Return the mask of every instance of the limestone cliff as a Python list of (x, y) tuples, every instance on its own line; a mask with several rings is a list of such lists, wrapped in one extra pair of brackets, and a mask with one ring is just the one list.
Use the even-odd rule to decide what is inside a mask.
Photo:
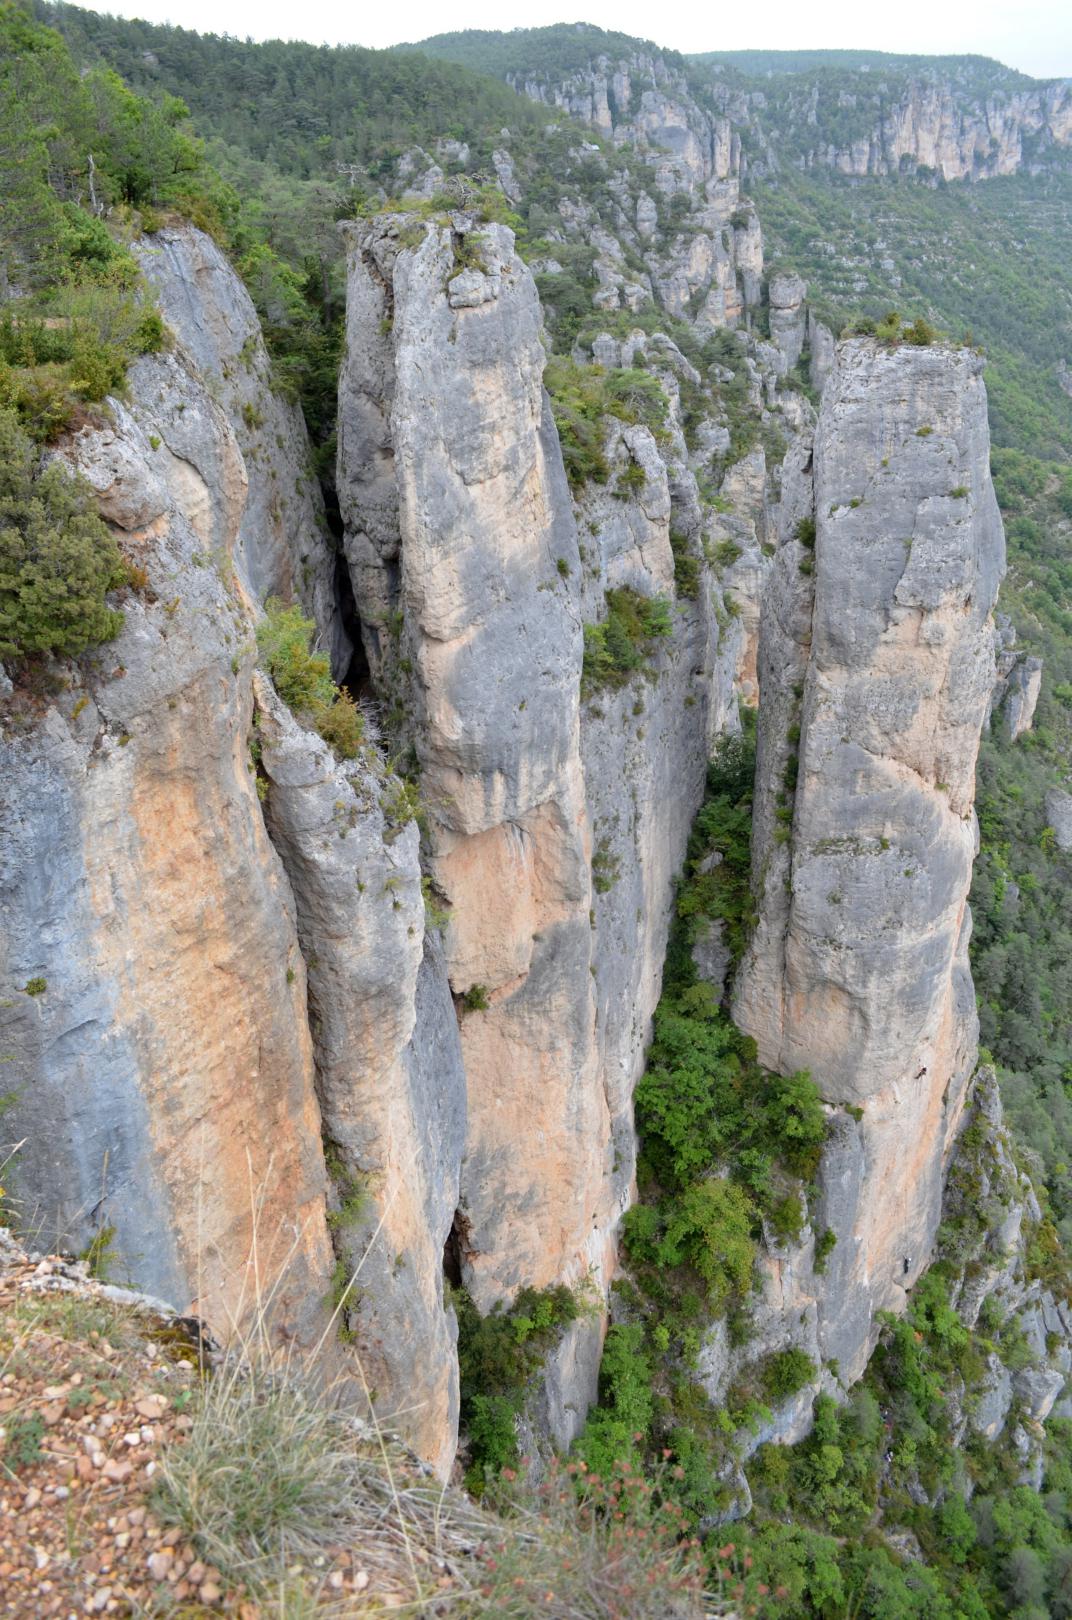
[[(842, 174), (863, 177), (918, 172), (945, 180), (975, 181), (1020, 172), (1072, 143), (1072, 92), (1065, 81), (1016, 86), (963, 84), (938, 72), (895, 77), (894, 83), (873, 86), (861, 74), (854, 90), (828, 86), (817, 80), (792, 81), (784, 92), (775, 87), (770, 108), (760, 107), (754, 117), (766, 136), (767, 165), (777, 168), (790, 150), (804, 167), (828, 167)], [(843, 134), (847, 120), (854, 133)]]
[[(505, 227), (474, 228), (457, 215), (450, 226), (431, 227), (413, 248), (377, 228), (352, 233), (348, 346), (340, 409), (340, 479), (358, 602), (379, 663), (386, 635), (396, 634), (395, 672), (404, 684), (405, 728), (415, 750), (428, 819), (432, 878), (452, 909), (445, 946), (452, 989), (471, 1003), (460, 1024), (469, 1099), (469, 1134), (463, 1167), (459, 1224), (467, 1283), (485, 1306), (523, 1282), (542, 1283), (600, 1265), (610, 1215), (602, 1183), (609, 1127), (595, 1063), (589, 953), (589, 883), (577, 708), (581, 650), (580, 619), (568, 577), (578, 569), (577, 542), (557, 439), (543, 393), (538, 299)], [(397, 558), (381, 543), (383, 581), (373, 593), (364, 584), (367, 557), (386, 528), (397, 534)], [(374, 411), (390, 442), (373, 461), (364, 426)], [(392, 563), (397, 571), (397, 632), (382, 620)], [(477, 249), (481, 269), (455, 262), (458, 241)], [(368, 491), (366, 468), (390, 472)]]
[(344, 1280), (356, 1279), (343, 1304), (344, 1337), (358, 1344), (363, 1376), (380, 1394), (380, 1414), (442, 1472), (449, 1468), (457, 1441), (458, 1399), (454, 1317), (445, 1309), (442, 1254), (454, 1217), (466, 1120), (465, 1084), (456, 1021), (436, 934), (426, 932), (416, 823), (399, 804), (399, 786), (373, 745), (354, 763), (338, 763), (325, 743), (294, 720), (263, 675), (255, 678), (257, 745), (264, 778), (266, 823), (294, 894), (299, 939), (308, 967), (308, 1003), (328, 1168), (333, 1180), (329, 1221)]
[[(244, 460), (228, 422), (183, 351), (137, 361), (130, 376), (130, 407), (113, 401), (110, 423), (81, 429), (59, 452), (87, 475), (145, 583), (124, 600), (125, 625), (117, 640), (37, 684), (19, 682), (5, 708), (2, 742), (3, 1045), (14, 1095), (11, 1129), (24, 1143), (13, 1173), (26, 1229), (50, 1243), (77, 1249), (110, 1227), (121, 1264), (141, 1285), (226, 1327), (249, 1319), (261, 1286), (279, 1327), (306, 1343), (320, 1334), (331, 1255), (325, 1218), (326, 1181), (293, 899), (263, 824), (248, 757), (254, 651), (249, 610), (230, 567), (238, 542), (247, 488)], [(247, 1267), (257, 1237), (260, 1278)]]
[(807, 1068), (835, 1113), (817, 1220), (837, 1237), (819, 1302), (819, 1344), (850, 1379), (861, 1371), (871, 1345), (873, 1312), (896, 1307), (927, 1262), (939, 1218), (943, 1170), (975, 1059), (977, 1027), (966, 953), (971, 921), (966, 901), (977, 835), (972, 804), (976, 750), (993, 679), (991, 611), (1004, 564), (1003, 534), (989, 475), (986, 409), (980, 362), (970, 351), (936, 347), (887, 351), (864, 339), (842, 344), (823, 398), (811, 454), (802, 447), (787, 472), (778, 553), (763, 611), (759, 669), (761, 700), (753, 854), (758, 924), (736, 984), (735, 1017), (758, 1044), (760, 1061), (783, 1074)]
[[(659, 989), (672, 892), (714, 734), (737, 723), (733, 697), (741, 634), (707, 566), (693, 598), (679, 600), (671, 636), (647, 677), (608, 694), (581, 691), (581, 624), (603, 618), (605, 591), (624, 584), (648, 597), (676, 592), (671, 528), (701, 556), (702, 514), (678, 415), (675, 369), (688, 365), (667, 339), (651, 339), (648, 354), (670, 400), (672, 430), (660, 446), (645, 427), (607, 423), (611, 484), (571, 498), (542, 377), (545, 361), (535, 287), (506, 230), (459, 212), (439, 224), (399, 218), (351, 228), (347, 347), (340, 388), (339, 475), (347, 552), (370, 665), (396, 735), (419, 769), (430, 877), (449, 909), (444, 954), (458, 1006), (469, 1115), (452, 1251), (465, 1284), (484, 1308), (528, 1284), (591, 1279), (600, 1297), (613, 1272), (615, 1224), (629, 1197), (634, 1159), (631, 1102)], [(559, 1440), (570, 1438), (593, 1394), (600, 1330), (598, 1315), (574, 1328), (548, 1368), (550, 1425)], [(602, 362), (631, 363), (608, 336), (596, 340)]]
[(272, 596), (301, 599), (326, 639), (337, 672), (344, 671), (350, 651), (337, 612), (334, 589), (334, 556), (301, 409), (274, 389), (271, 363), (251, 296), (215, 242), (202, 231), (184, 225), (166, 227), (135, 244), (139, 262), (163, 315), (211, 395), (225, 415), (241, 451), (246, 479), (246, 496), (231, 561), (247, 589), (258, 602)]
[[(326, 537), (300, 415), (275, 394), (253, 305), (218, 250), (197, 231), (169, 228), (138, 249), (177, 341), (132, 367), (127, 397), (55, 451), (85, 475), (137, 572), (118, 640), (36, 682), (24, 673), (2, 702), (4, 1053), (14, 1056), (20, 1197), (48, 1241), (78, 1248), (109, 1227), (126, 1274), (224, 1330), (254, 1309), (251, 1252), (281, 1341), (314, 1344), (333, 1305), (378, 1410), (443, 1474), (457, 1448), (459, 1389), (446, 1271), (485, 1310), (527, 1286), (568, 1281), (593, 1301), (551, 1354), (533, 1422), (565, 1446), (593, 1397), (619, 1218), (634, 1193), (633, 1097), (658, 999), (676, 879), (716, 738), (738, 726), (737, 701), (761, 705), (754, 852), (758, 929), (737, 981), (736, 1014), (772, 1069), (810, 1068), (832, 1115), (818, 1204), (797, 1250), (769, 1246), (757, 1331), (766, 1346), (800, 1345), (854, 1379), (868, 1358), (876, 1310), (896, 1306), (927, 1262), (976, 1039), (966, 950), (975, 748), (994, 685), (992, 605), (1003, 563), (979, 363), (969, 351), (818, 341), (796, 276), (771, 281), (771, 339), (706, 332), (719, 360), (613, 317), (629, 300), (633, 244), (649, 242), (646, 296), (710, 329), (734, 321), (759, 294), (758, 237), (738, 190), (739, 150), (722, 123), (653, 66), (616, 69), (584, 115), (639, 152), (637, 173), (615, 179), (623, 234), (599, 236), (593, 302), (610, 328), (577, 342), (569, 365), (660, 393), (660, 407), (601, 418), (599, 478), (569, 484), (544, 376), (547, 354), (537, 287), (508, 230), (463, 210), (348, 225), (348, 314), (338, 420), (342, 557)], [(269, 593), (303, 600), (340, 671), (350, 651), (337, 606), (337, 570), (349, 575), (368, 669), (364, 745), (343, 763), (255, 670), (255, 622)], [(665, 631), (615, 680), (596, 679), (583, 649), (621, 591), (660, 601)], [(699, 1374), (718, 1397), (735, 1363), (718, 1330), (705, 1338)], [(820, 414), (786, 384), (807, 343), (825, 383)], [(563, 200), (563, 240), (597, 229), (590, 208)], [(798, 1434), (809, 1419), (806, 1396), (774, 1418), (769, 1436)], [(814, 1263), (819, 1230), (837, 1237), (824, 1281)], [(701, 943), (714, 978), (724, 955), (715, 937)]]

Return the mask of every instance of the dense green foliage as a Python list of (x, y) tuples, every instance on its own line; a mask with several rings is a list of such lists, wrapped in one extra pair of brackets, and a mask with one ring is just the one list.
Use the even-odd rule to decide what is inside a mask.
[(400, 50), (419, 50), (422, 54), (460, 63), (476, 71), (505, 78), (525, 71), (525, 76), (555, 82), (572, 73), (587, 68), (595, 56), (614, 53), (627, 56), (644, 49), (663, 58), (669, 64), (685, 71), (688, 61), (677, 53), (627, 35), (582, 23), (534, 28), (517, 28), (508, 33), (476, 29), (433, 36)]
[(0, 405), (9, 406), (38, 441), (49, 441), (84, 414), (85, 406), (121, 390), (130, 361), (163, 345), (165, 329), (141, 286), (135, 260), (120, 238), (141, 209), (171, 207), (217, 219), (218, 184), (204, 167), (199, 146), (184, 130), (185, 110), (177, 100), (153, 107), (131, 94), (114, 73), (103, 68), (81, 75), (57, 33), (34, 22), (20, 6), (0, 3), (0, 357)]
[(516, 1424), (530, 1386), (548, 1351), (557, 1343), (564, 1328), (577, 1318), (582, 1306), (570, 1288), (560, 1285), (541, 1290), (522, 1288), (509, 1308), (498, 1307), (482, 1316), (466, 1290), (457, 1288), (452, 1296), (458, 1322), (458, 1345), (462, 1419), (468, 1438), (470, 1465), (465, 1479), (471, 1490), (481, 1495), (487, 1480), (519, 1461)]
[(106, 594), (126, 580), (126, 568), (110, 531), (98, 516), (89, 491), (56, 462), (41, 469), (37, 451), (10, 411), (0, 409), (0, 659), (20, 658), (45, 652), (71, 657), (118, 634), (124, 616), (107, 605)]
[(478, 164), (489, 159), (494, 137), (503, 126), (526, 127), (544, 119), (535, 107), (491, 77), (421, 54), (275, 40), (262, 43), (104, 15), (61, 4), (40, 6), (40, 14), (61, 30), (81, 59), (97, 56), (111, 65), (134, 90), (182, 96), (201, 133), (285, 175), (306, 180), (333, 175), (336, 164), (385, 178), (399, 155), (414, 144), (430, 146), (446, 138), (469, 143)]
[(999, 86), (1011, 89), (1034, 83), (1029, 77), (990, 58), (976, 55), (914, 55), (871, 50), (845, 49), (800, 49), (796, 50), (742, 50), (691, 54), (689, 61), (709, 67), (727, 66), (748, 77), (806, 74), (814, 75), (817, 70), (849, 70), (856, 74), (855, 85), (860, 86), (859, 70), (888, 75), (886, 85), (903, 73), (932, 78), (952, 79), (966, 86), (989, 89)]
[(311, 649), (316, 627), (312, 620), (305, 617), (298, 606), (288, 606), (275, 599), (269, 599), (263, 619), (256, 630), (260, 657), (284, 702), (296, 713), (311, 722), (340, 758), (349, 759), (357, 756), (364, 740), (364, 721), (350, 693), (332, 681), (329, 655)]
[(637, 673), (651, 673), (651, 662), (659, 642), (670, 635), (672, 626), (670, 604), (665, 598), (644, 596), (631, 587), (625, 586), (606, 591), (606, 617), (597, 623), (585, 625), (582, 690), (589, 695), (603, 688), (618, 689)]
[(1038, 1155), (1058, 1229), (1067, 1247), (1072, 1245), (1072, 920), (1067, 900), (1072, 884), (1072, 855), (1061, 853), (1047, 824), (1046, 793), (1067, 776), (1072, 734), (1072, 471), (1006, 449), (994, 452), (994, 480), (1005, 515), (1010, 564), (1002, 602), (1020, 630), (1020, 645), (1044, 658), (1044, 678), (1033, 729), (1011, 744), (999, 713), (981, 751), (976, 795), (983, 843), (973, 883), (973, 969), (980, 1009), (981, 1039), (999, 1063), (1007, 1109), (1022, 1141)]

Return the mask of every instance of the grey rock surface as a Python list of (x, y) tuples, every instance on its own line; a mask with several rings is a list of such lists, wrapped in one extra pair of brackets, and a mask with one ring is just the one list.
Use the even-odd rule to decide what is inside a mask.
[(1004, 703), (1004, 718), (1009, 740), (1015, 741), (1032, 727), (1034, 715), (1040, 693), (1043, 667), (1041, 659), (1029, 656), (1019, 659), (1014, 665), (1007, 679)]
[(781, 352), (786, 370), (793, 370), (802, 354), (807, 333), (808, 315), (806, 304), (806, 284), (798, 275), (786, 273), (772, 276), (769, 286), (769, 311), (771, 340)]
[[(348, 340), (340, 393), (340, 484), (355, 593), (381, 682), (397, 680), (422, 778), (434, 879), (452, 910), (445, 943), (451, 987), (458, 996), (478, 985), (489, 1005), (461, 1019), (470, 1120), (459, 1204), (466, 1224), (465, 1281), (484, 1307), (521, 1286), (603, 1271), (614, 1214), (606, 1172), (609, 1124), (596, 1053), (590, 957), (590, 874), (577, 723), (582, 631), (575, 593), (580, 556), (559, 445), (543, 390), (539, 306), (531, 275), (515, 254), (511, 232), (456, 213), (449, 227), (431, 224), (410, 247), (391, 224), (351, 229)], [(448, 292), (457, 237), (469, 237), (496, 295), (453, 304)], [(402, 619), (395, 649), (380, 627), (392, 611)], [(383, 331), (384, 300), (393, 312), (390, 333)]]
[(222, 1336), (257, 1308), (245, 1271), (256, 1236), (274, 1324), (298, 1343), (313, 1343), (327, 1322), (322, 1302), (332, 1261), (324, 1210), (326, 1184), (293, 900), (264, 826), (245, 751), (252, 715), (253, 628), (245, 600), (224, 582), (242, 522), (246, 489), (243, 461), (230, 426), (183, 350), (138, 360), (130, 371), (128, 404), (112, 401), (110, 426), (81, 429), (58, 452), (95, 485), (127, 556), (146, 574), (147, 588), (120, 600), (126, 619), (118, 639), (57, 671), (55, 696), (36, 706), (14, 691), (0, 717), (4, 838), (0, 843), (0, 880), (3, 1043), (16, 1100), (9, 1125), (24, 1144), (12, 1169), (27, 1231), (50, 1245), (80, 1250), (102, 1226), (114, 1226), (119, 1277), (205, 1316)]
[(1072, 794), (1060, 788), (1054, 788), (1047, 791), (1045, 802), (1046, 813), (1049, 824), (1054, 830), (1057, 847), (1063, 852), (1072, 852)]
[(457, 1442), (458, 1394), (454, 1315), (445, 1308), (442, 1255), (454, 1221), (466, 1127), (466, 1097), (458, 1030), (441, 951), (431, 935), (426, 942), (416, 822), (391, 819), (399, 788), (372, 742), (354, 762), (338, 762), (324, 741), (294, 720), (263, 675), (256, 678), (257, 726), (261, 761), (269, 786), (265, 804), (267, 826), (294, 893), (299, 937), (308, 966), (309, 1007), (323, 1125), (339, 1185), (334, 1230), (336, 1252), (359, 1281), (347, 1317), (360, 1341), (365, 1379), (377, 1392), (377, 1414), (443, 1473), (449, 1469)]
[(273, 388), (272, 369), (254, 304), (238, 274), (212, 239), (193, 225), (166, 226), (153, 236), (140, 238), (133, 246), (142, 270), (153, 289), (159, 308), (229, 423), (241, 452), (247, 479), (247, 495), (231, 562), (257, 604), (272, 596), (300, 600), (315, 621), (339, 675), (346, 669), (350, 650), (337, 610), (334, 585), (335, 558), (312, 460), (312, 451), (300, 408)]
[[(735, 1009), (740, 1026), (757, 1039), (761, 1062), (783, 1073), (807, 1068), (827, 1101), (861, 1107), (862, 1175), (846, 1175), (839, 1152), (828, 1151), (822, 1180), (832, 1191), (823, 1220), (837, 1233), (834, 1268), (852, 1267), (831, 1290), (843, 1377), (858, 1377), (870, 1350), (872, 1312), (897, 1307), (926, 1263), (938, 1222), (944, 1164), (975, 1058), (977, 1025), (966, 951), (971, 921), (966, 902), (976, 838), (972, 807), (975, 753), (993, 679), (991, 610), (1004, 565), (1003, 533), (990, 480), (985, 395), (975, 355), (942, 348), (882, 352), (869, 340), (843, 343), (820, 410), (811, 463), (785, 469), (781, 541), (764, 610), (760, 652), (760, 733), (753, 857), (760, 920), (737, 982)], [(816, 530), (813, 558), (787, 528), (791, 509), (807, 510), (810, 477)], [(790, 826), (777, 811), (792, 753), (799, 753)], [(847, 1328), (845, 1298), (853, 1300), (854, 1346)]]

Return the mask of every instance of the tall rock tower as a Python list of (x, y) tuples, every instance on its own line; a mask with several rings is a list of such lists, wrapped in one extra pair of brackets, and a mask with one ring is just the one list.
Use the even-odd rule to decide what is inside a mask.
[(823, 398), (812, 453), (802, 446), (787, 466), (780, 546), (763, 613), (760, 641), (761, 708), (753, 856), (758, 924), (737, 984), (735, 1018), (758, 1043), (760, 1061), (781, 1073), (809, 1069), (825, 1100), (838, 1109), (824, 1164), (821, 1220), (837, 1237), (819, 1307), (822, 1348), (848, 1379), (860, 1374), (870, 1349), (874, 1311), (897, 1307), (925, 1264), (939, 1221), (944, 1166), (977, 1055), (977, 1024), (967, 951), (971, 923), (967, 898), (978, 833), (973, 807), (975, 762), (993, 671), (991, 611), (1004, 567), (1004, 538), (989, 472), (989, 444), (982, 363), (972, 351), (943, 346), (883, 348), (870, 339), (844, 343)]

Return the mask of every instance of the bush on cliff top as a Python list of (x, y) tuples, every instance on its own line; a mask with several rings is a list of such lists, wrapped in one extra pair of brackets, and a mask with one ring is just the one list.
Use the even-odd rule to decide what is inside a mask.
[(11, 412), (0, 408), (0, 658), (9, 659), (47, 653), (73, 657), (118, 635), (124, 616), (107, 605), (107, 593), (124, 582), (127, 572), (114, 538), (93, 507), (90, 490), (57, 462), (40, 469), (36, 449)]

